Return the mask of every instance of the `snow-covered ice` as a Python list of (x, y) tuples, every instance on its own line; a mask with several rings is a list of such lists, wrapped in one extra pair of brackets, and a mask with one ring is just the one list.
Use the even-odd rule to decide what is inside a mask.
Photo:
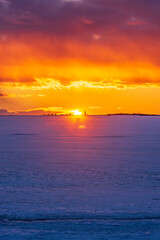
[(153, 240), (160, 239), (160, 117), (116, 116), (58, 117), (30, 116), (0, 116), (0, 240), (73, 240), (113, 240), (129, 239), (140, 240)]

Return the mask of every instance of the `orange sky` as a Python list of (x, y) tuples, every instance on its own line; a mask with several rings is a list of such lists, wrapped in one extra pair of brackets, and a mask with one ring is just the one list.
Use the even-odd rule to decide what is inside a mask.
[[(108, 0), (65, 1), (55, 0), (54, 3), (50, 0), (45, 1), (40, 0), (38, 6), (36, 1), (29, 0), (27, 4), (22, 0), (20, 4), (18, 0), (14, 2), (1, 0), (0, 3), (0, 81), (0, 109), (5, 109), (9, 112), (40, 114), (44, 112), (63, 113), (69, 112), (75, 109), (85, 110), (90, 114), (102, 114), (122, 112), (135, 113), (135, 112), (160, 114), (159, 104), (160, 106), (160, 57), (159, 39), (160, 41), (159, 22), (157, 8), (160, 4), (157, 0), (146, 2), (142, 0), (141, 4), (136, 0), (133, 5), (132, 1), (121, 0), (121, 4), (116, 0), (112, 2)], [(5, 113), (4, 110), (0, 110), (0, 113)]]

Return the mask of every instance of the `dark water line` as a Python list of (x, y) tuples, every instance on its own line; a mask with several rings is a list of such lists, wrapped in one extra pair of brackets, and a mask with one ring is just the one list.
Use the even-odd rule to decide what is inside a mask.
[(132, 217), (134, 216), (128, 217), (124, 217), (98, 216), (70, 216), (66, 215), (62, 216), (41, 217), (31, 218), (33, 217), (13, 217), (2, 215), (0, 217), (0, 222), (24, 222), (28, 223), (33, 222), (38, 222), (57, 221), (144, 221), (160, 220), (160, 216), (138, 216)]

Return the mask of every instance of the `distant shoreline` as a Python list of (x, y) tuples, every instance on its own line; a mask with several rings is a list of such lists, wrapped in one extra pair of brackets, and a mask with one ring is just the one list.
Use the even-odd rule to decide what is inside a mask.
[(88, 114), (84, 116), (85, 115), (80, 116), (68, 115), (61, 114), (63, 115), (53, 115), (55, 114), (47, 115), (31, 115), (33, 114), (29, 115), (21, 114), (22, 115), (18, 114), (20, 115), (16, 114), (18, 115), (14, 114), (1, 114), (0, 116), (9, 116), (7, 117), (11, 116), (9, 117), (18, 116), (35, 116), (50, 117), (80, 117), (95, 116), (102, 116), (104, 117), (109, 116), (107, 117), (112, 116), (142, 116), (146, 117), (151, 116), (155, 117), (160, 116), (160, 114), (150, 114), (134, 113), (114, 113), (112, 114), (100, 114), (90, 115)]
[(131, 113), (133, 114), (127, 113), (117, 113), (113, 114), (107, 114), (107, 116), (160, 116), (160, 114), (149, 114), (135, 113)]

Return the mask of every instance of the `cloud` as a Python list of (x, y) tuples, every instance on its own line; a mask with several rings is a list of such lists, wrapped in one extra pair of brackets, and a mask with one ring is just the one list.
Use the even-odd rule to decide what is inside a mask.
[(0, 91), (0, 97), (6, 97), (7, 95), (8, 94), (1, 93)]
[(29, 109), (24, 111), (20, 111), (16, 112), (16, 115), (37, 115), (52, 114), (62, 114), (66, 111), (61, 107), (49, 107), (45, 108), (41, 108)]
[(127, 23), (128, 26), (142, 26), (146, 24), (148, 23), (143, 20), (139, 19), (138, 19), (134, 17), (132, 17)]
[[(28, 0), (27, 2), (24, 0), (15, 0), (10, 3), (6, 0), (1, 0), (0, 3), (4, 6), (10, 5), (7, 15), (3, 13), (3, 10), (0, 10), (1, 20), (1, 30), (5, 29), (9, 31), (17, 31), (20, 33), (25, 32), (30, 33), (34, 31), (40, 33), (42, 32), (49, 35), (72, 35), (73, 38), (75, 34), (93, 34), (98, 29), (103, 32), (111, 27), (120, 31), (126, 32), (125, 26), (126, 22), (134, 24), (138, 23), (147, 22), (150, 27), (153, 23), (157, 30), (160, 21), (158, 17), (159, 11), (158, 11), (160, 4), (158, 0), (149, 1), (141, 0), (141, 3), (137, 0), (133, 1), (123, 0), (116, 0), (112, 1), (108, 0), (84, 0), (86, 1), (78, 0), (46, 0), (48, 1), (40, 0)], [(133, 20), (129, 21), (128, 19), (134, 19), (138, 19), (134, 21)], [(11, 24), (13, 28), (9, 28)], [(20, 26), (24, 24), (27, 26)]]
[(73, 2), (71, 3), (75, 2), (73, 3), (79, 3), (84, 1), (82, 0), (61, 0), (61, 2), (66, 3)]
[(20, 111), (16, 112), (16, 115), (43, 115), (46, 113), (42, 110), (31, 110), (29, 111)]
[(0, 109), (0, 115), (11, 115), (16, 114), (14, 112), (10, 112), (6, 109)]
[(10, 4), (11, 3), (7, 0), (0, 0), (0, 5), (6, 8), (8, 8)]
[[(56, 90), (70, 85), (96, 88), (112, 86), (113, 84), (120, 86), (155, 84), (159, 87), (160, 47), (159, 49), (160, 33), (159, 27), (160, 23), (159, 13), (160, 3), (158, 0), (147, 1), (143, 0), (127, 1), (129, 0), (88, 0), (82, 1), (38, 0), (13, 0), (15, 1), (0, 0), (0, 55), (2, 56), (0, 62), (1, 71), (0, 80), (0, 85), (11, 87), (27, 86), (33, 88), (51, 88), (51, 83), (47, 83), (47, 79), (52, 79), (52, 86)], [(4, 6), (10, 6), (5, 10)]]
[(63, 114), (69, 112), (65, 110), (64, 111), (62, 107), (49, 107), (47, 108), (39, 108), (24, 110), (20, 111), (12, 112), (6, 109), (0, 109), (0, 115), (37, 115), (52, 114)]
[(110, 88), (123, 89), (139, 87), (160, 87), (160, 78), (154, 80), (149, 78), (130, 78), (129, 81), (127, 77), (127, 79), (111, 79), (90, 81), (79, 80), (75, 81), (69, 81), (64, 84), (64, 83), (59, 80), (54, 79), (50, 78), (36, 78), (37, 83), (38, 84), (31, 87), (23, 86), (24, 90), (26, 88), (34, 90), (47, 90), (51, 89), (58, 90), (62, 90), (67, 89), (65, 90), (78, 89), (97, 89), (95, 90), (102, 89), (108, 89)]
[(95, 106), (91, 107), (87, 107), (90, 109), (101, 109), (103, 107), (98, 107)]

